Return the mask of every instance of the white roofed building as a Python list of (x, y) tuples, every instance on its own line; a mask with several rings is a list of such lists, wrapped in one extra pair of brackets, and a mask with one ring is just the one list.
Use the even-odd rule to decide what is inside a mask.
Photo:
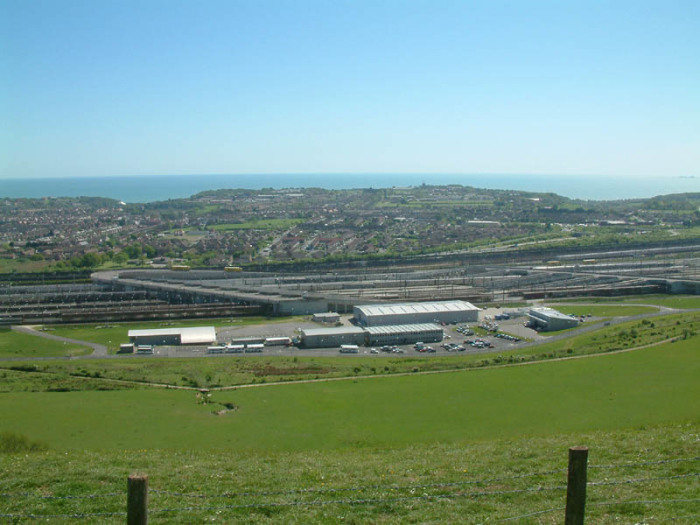
[(450, 323), (477, 322), (480, 309), (469, 302), (458, 300), (445, 301), (365, 305), (355, 306), (353, 310), (355, 319), (360, 326), (401, 325), (427, 323)]
[(529, 320), (530, 325), (541, 331), (554, 331), (572, 328), (578, 326), (579, 320), (575, 317), (567, 315), (548, 307), (532, 307), (528, 313)]
[(188, 327), (186, 328), (152, 329), (138, 330), (129, 330), (128, 335), (130, 342), (139, 345), (207, 345), (216, 343), (216, 331), (214, 327)]

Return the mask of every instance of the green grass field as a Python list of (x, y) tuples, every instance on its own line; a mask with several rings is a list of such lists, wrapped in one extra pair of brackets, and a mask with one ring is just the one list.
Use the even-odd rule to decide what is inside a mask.
[(659, 312), (658, 308), (652, 306), (636, 305), (594, 305), (586, 304), (582, 305), (572, 304), (557, 304), (553, 303), (547, 305), (560, 311), (566, 314), (573, 314), (577, 316), (585, 316), (590, 314), (590, 316), (607, 318), (616, 317), (634, 316), (643, 314)]
[(700, 308), (700, 296), (676, 295), (646, 295), (640, 296), (636, 295), (634, 296), (606, 297), (590, 297), (574, 298), (558, 301), (551, 301), (550, 306), (557, 308), (556, 303), (564, 303), (568, 304), (572, 303), (603, 304), (607, 303), (626, 304), (649, 304), (674, 308), (687, 309)]
[(0, 357), (24, 357), (28, 358), (41, 357), (56, 357), (85, 355), (91, 353), (92, 349), (88, 347), (60, 342), (17, 332), (7, 330), (0, 332)]
[[(49, 446), (49, 451), (0, 455), (0, 516), (53, 516), (51, 523), (73, 523), (76, 519), (123, 524), (126, 476), (137, 471), (150, 475), (150, 523), (244, 522), (249, 523), (366, 523), (491, 523), (522, 516), (516, 523), (562, 523), (567, 447), (583, 444), (590, 447), (589, 481), (605, 485), (588, 487), (587, 523), (630, 523), (692, 523), (698, 509), (697, 447), (700, 428), (697, 404), (687, 402), (699, 398), (697, 349), (691, 340), (627, 353), (517, 367), (316, 384), (267, 386), (215, 393), (209, 405), (198, 402), (194, 392), (169, 390), (4, 394), (0, 396), (1, 432), (9, 428)], [(215, 416), (222, 403), (233, 403), (236, 409)]]
[(263, 220), (258, 220), (241, 223), (218, 224), (211, 226), (211, 230), (220, 231), (243, 230), (251, 229), (262, 230), (285, 230), (290, 228), (305, 221), (305, 219), (267, 219)]
[[(188, 447), (209, 448), (223, 447), (242, 450), (313, 450), (362, 446), (377, 447), (403, 446), (413, 443), (468, 441), (506, 437), (625, 428), (630, 426), (691, 420), (699, 415), (697, 405), (686, 400), (700, 398), (700, 364), (694, 339), (621, 354), (516, 367), (425, 375), (350, 380), (319, 383), (278, 385), (213, 392), (211, 404), (199, 404), (194, 391), (158, 390), (132, 391), (7, 393), (0, 396), (1, 427), (44, 442), (54, 449), (84, 448), (89, 449)], [(226, 403), (236, 408), (216, 416)]]

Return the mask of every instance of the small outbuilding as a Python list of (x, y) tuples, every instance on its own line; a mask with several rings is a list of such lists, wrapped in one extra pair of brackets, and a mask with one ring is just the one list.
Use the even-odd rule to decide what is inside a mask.
[(323, 313), (319, 313), (313, 314), (312, 320), (315, 322), (333, 324), (340, 322), (340, 314), (335, 312), (325, 312)]

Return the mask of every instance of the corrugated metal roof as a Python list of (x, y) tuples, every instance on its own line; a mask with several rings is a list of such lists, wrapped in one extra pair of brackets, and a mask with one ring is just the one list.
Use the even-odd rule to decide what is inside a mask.
[(343, 335), (347, 334), (351, 335), (364, 333), (364, 331), (361, 327), (350, 326), (348, 327), (322, 328), (318, 328), (302, 329), (303, 336), (326, 336)]
[(461, 311), (470, 311), (479, 310), (479, 308), (468, 302), (464, 301), (441, 301), (437, 302), (404, 303), (394, 304), (360, 305), (356, 307), (366, 316), (381, 315), (410, 314), (415, 313), (438, 313), (448, 311), (452, 312)]
[(530, 312), (536, 312), (547, 316), (552, 319), (562, 319), (571, 320), (576, 318), (563, 313), (551, 308), (547, 307), (534, 307), (530, 309)]
[(370, 335), (388, 335), (406, 333), (438, 331), (442, 331), (442, 327), (433, 323), (420, 323), (416, 324), (394, 325), (367, 327), (365, 329)]

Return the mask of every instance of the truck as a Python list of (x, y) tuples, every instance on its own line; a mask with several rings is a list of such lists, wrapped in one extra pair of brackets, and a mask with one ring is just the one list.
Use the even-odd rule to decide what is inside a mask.
[(340, 348), (340, 353), (359, 353), (359, 349), (358, 345), (341, 345)]

